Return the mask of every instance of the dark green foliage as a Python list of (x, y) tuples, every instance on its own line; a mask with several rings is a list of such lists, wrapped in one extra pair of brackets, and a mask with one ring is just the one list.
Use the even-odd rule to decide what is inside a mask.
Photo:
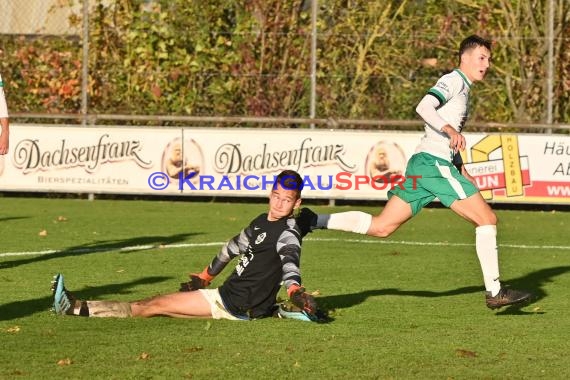
[[(310, 112), (311, 58), (311, 1), (296, 2), (281, 0), (216, 0), (207, 2), (192, 0), (122, 0), (112, 1), (92, 0), (89, 31), (89, 112), (109, 114), (308, 117)], [(547, 38), (548, 0), (513, 1), (509, 0), (483, 1), (391, 0), (363, 1), (319, 1), (317, 50), (317, 118), (385, 119), (415, 119), (414, 105), (439, 76), (457, 66), (456, 51), (460, 40), (469, 34), (477, 33), (494, 41), (493, 68), (485, 82), (476, 85), (471, 120), (483, 122), (546, 122)], [(53, 112), (78, 113), (81, 106), (81, 37), (18, 38), (0, 35), (0, 47), (3, 53), (0, 69), (4, 78), (12, 112)], [(568, 56), (570, 49), (570, 2), (556, 0), (554, 32), (554, 123), (567, 123), (570, 112)], [(81, 25), (81, 14), (72, 17), (76, 25)]]

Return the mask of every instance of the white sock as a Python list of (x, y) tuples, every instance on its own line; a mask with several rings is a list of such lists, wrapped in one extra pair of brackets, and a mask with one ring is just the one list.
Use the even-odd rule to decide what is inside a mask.
[[(109, 317), (124, 318), (131, 317), (131, 308), (130, 303), (126, 302), (110, 301), (83, 301), (81, 305), (83, 308), (83, 313), (87, 312), (89, 317)], [(80, 314), (80, 310), (77, 304), (76, 305), (74, 313), (76, 315), (84, 315)]]
[(362, 234), (366, 234), (371, 224), (372, 219), (372, 215), (363, 212), (357, 211), (349, 211), (347, 212), (337, 213), (331, 214), (327, 224), (327, 229), (347, 231)]
[(501, 285), (499, 279), (499, 271), (498, 254), (496, 238), (497, 232), (495, 225), (484, 225), (476, 228), (476, 250), (482, 271), (486, 291), (487, 290), (493, 297), (499, 292)]

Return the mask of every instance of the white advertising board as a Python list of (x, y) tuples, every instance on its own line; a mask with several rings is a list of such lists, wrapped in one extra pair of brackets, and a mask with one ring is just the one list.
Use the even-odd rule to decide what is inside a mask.
[[(406, 163), (413, 153), (423, 133), (419, 132), (289, 129), (119, 127), (118, 127), (100, 127), (13, 125), (11, 130), (10, 153), (0, 157), (0, 191), (139, 194), (165, 195), (236, 196), (267, 196), (275, 176), (283, 169), (296, 169), (305, 179), (304, 198), (371, 200), (385, 200), (389, 189), (403, 182)], [(503, 203), (537, 203), (570, 204), (570, 136), (556, 135), (466, 133), (467, 149), (462, 153), (467, 169), (476, 180), (486, 200)]]

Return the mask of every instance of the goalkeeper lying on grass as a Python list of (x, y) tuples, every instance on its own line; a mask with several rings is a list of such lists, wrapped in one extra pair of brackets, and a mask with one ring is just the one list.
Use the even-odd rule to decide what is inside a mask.
[[(303, 181), (300, 175), (294, 171), (286, 170), (277, 176), (269, 197), (269, 211), (257, 217), (237, 235), (226, 243), (210, 264), (200, 274), (190, 274), (190, 281), (182, 284), (179, 292), (162, 295), (147, 299), (133, 302), (101, 301), (77, 301), (65, 288), (62, 274), (56, 275), (53, 283), (54, 307), (56, 313), (62, 315), (74, 315), (94, 317), (139, 317), (166, 316), (182, 318), (198, 317), (219, 319), (246, 320), (275, 316), (317, 321), (323, 314), (318, 310), (314, 297), (306, 292), (302, 286), (299, 268), (302, 236), (293, 216), (293, 211), (300, 206)], [(205, 289), (230, 261), (241, 254), (235, 269), (219, 288)], [(298, 308), (291, 312), (291, 308), (277, 306), (277, 295), (283, 282), (291, 303)]]

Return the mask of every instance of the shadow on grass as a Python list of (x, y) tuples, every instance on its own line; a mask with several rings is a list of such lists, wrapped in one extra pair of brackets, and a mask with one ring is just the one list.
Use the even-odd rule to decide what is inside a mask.
[[(509, 281), (508, 285), (515, 289), (524, 289), (533, 293), (533, 297), (530, 303), (538, 302), (548, 296), (548, 293), (542, 288), (548, 283), (553, 282), (554, 277), (570, 272), (570, 266), (559, 266), (561, 267), (546, 268)], [(544, 314), (540, 310), (528, 312), (521, 309), (521, 306), (514, 305), (500, 310), (496, 315), (529, 315)], [(522, 305), (522, 307), (527, 306), (528, 305)]]
[(189, 237), (200, 234), (195, 233), (193, 234), (177, 234), (169, 236), (148, 236), (119, 240), (100, 241), (92, 243), (75, 246), (56, 251), (56, 252), (33, 256), (29, 258), (14, 260), (10, 260), (0, 263), (0, 269), (16, 267), (23, 265), (59, 258), (119, 250), (123, 250), (126, 252), (133, 250), (139, 251), (144, 250), (154, 249), (162, 245), (179, 243), (185, 240)]
[[(484, 289), (482, 286), (469, 286), (441, 292), (419, 290), (402, 290), (393, 288), (366, 290), (358, 293), (343, 294), (331, 296), (317, 297), (318, 304), (329, 311), (338, 308), (347, 308), (360, 304), (370, 297), (391, 295), (395, 296), (432, 297), (443, 297), (480, 292), (483, 294)], [(543, 313), (539, 311), (527, 312), (520, 309), (532, 303), (538, 302), (549, 295), (543, 288), (545, 284), (552, 282), (554, 277), (570, 272), (570, 266), (561, 266), (559, 267), (547, 268), (533, 272), (521, 277), (509, 280), (505, 284), (514, 289), (518, 289), (530, 291), (533, 295), (532, 301), (521, 305), (513, 305), (500, 310), (495, 315), (533, 315)], [(483, 304), (483, 295), (481, 301)]]
[(31, 217), (27, 216), (20, 216), (16, 217), (4, 217), (0, 218), (0, 223), (5, 222), (11, 221), (14, 220), (28, 219)]
[[(48, 287), (47, 296), (39, 298), (22, 301), (18, 301), (6, 304), (0, 305), (0, 321), (11, 320), (17, 318), (25, 317), (39, 312), (43, 312), (52, 308), (53, 302), (53, 297)], [(75, 292), (72, 289), (72, 293), (82, 299), (92, 299), (97, 298), (103, 295), (109, 295), (126, 294), (131, 293), (130, 289), (139, 285), (145, 285), (157, 283), (172, 279), (172, 277), (158, 276), (154, 276), (119, 284), (112, 284), (95, 287), (89, 287), (82, 291)]]

